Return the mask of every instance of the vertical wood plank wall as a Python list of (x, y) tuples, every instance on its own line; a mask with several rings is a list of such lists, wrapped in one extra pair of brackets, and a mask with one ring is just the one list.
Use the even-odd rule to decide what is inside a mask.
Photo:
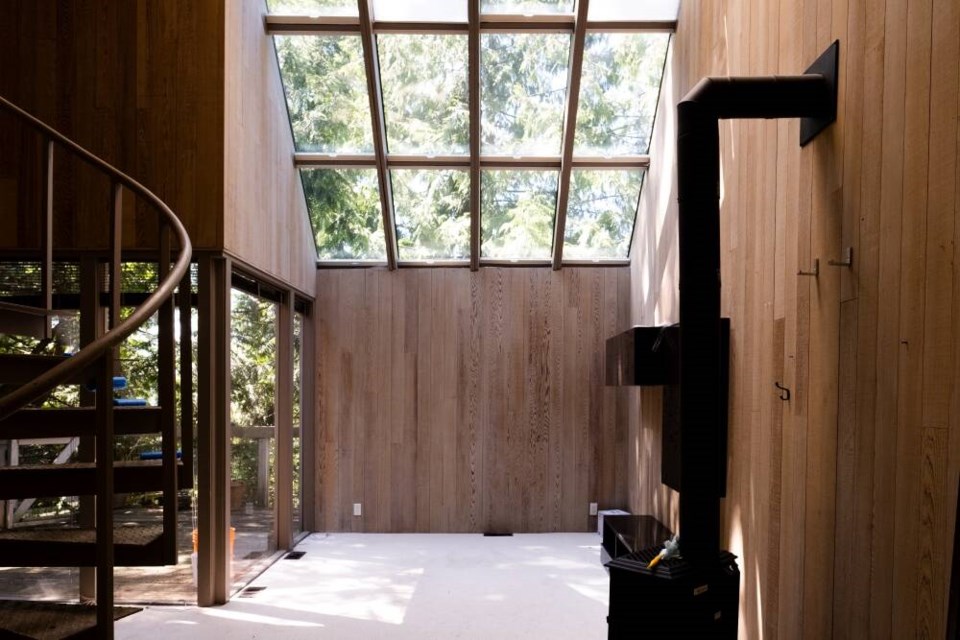
[[(604, 339), (627, 328), (629, 270), (621, 268), (566, 268), (558, 272), (543, 268), (457, 269), (319, 271), (317, 282), (317, 525), (320, 530), (384, 532), (581, 531), (596, 525), (588, 515), (588, 502), (599, 502), (601, 508), (626, 507), (626, 400), (616, 388), (603, 386)], [(354, 502), (363, 503), (363, 517), (352, 516)]]
[[(0, 19), (0, 93), (145, 184), (182, 218), (196, 249), (222, 248), (224, 188), (224, 1), (166, 0), (159, 2), (9, 0), (4, 2)], [(7, 115), (0, 118), (0, 248), (39, 247), (39, 216), (40, 147), (33, 133), (21, 134)], [(56, 162), (55, 249), (105, 247), (110, 184), (93, 171), (60, 154)], [(156, 246), (156, 214), (144, 207), (137, 211), (130, 207), (124, 224), (125, 246), (150, 248)]]
[(226, 1), (225, 90), (225, 184), (224, 248), (233, 255), (241, 257), (247, 263), (312, 296), (316, 279), (316, 251), (299, 175), (293, 163), (294, 144), (272, 38), (265, 34), (263, 16), (267, 12), (264, 0)]
[[(631, 270), (631, 321), (654, 324), (677, 320), (676, 247), (675, 103), (703, 76), (801, 73), (835, 38), (841, 40), (839, 121), (804, 150), (799, 148), (797, 121), (721, 121), (723, 312), (732, 318), (732, 344), (729, 472), (722, 535), (743, 568), (740, 627), (742, 638), (943, 638), (960, 454), (960, 274), (955, 267), (960, 199), (960, 90), (960, 5), (954, 0), (684, 0), (651, 149), (654, 161), (642, 202)], [(630, 506), (676, 525), (676, 494), (659, 484), (659, 398), (656, 391), (624, 390), (629, 400)], [(852, 269), (826, 265), (852, 246)], [(791, 401), (781, 403), (772, 383), (777, 381), (792, 389)], [(817, 259), (821, 262), (819, 278), (797, 276)]]

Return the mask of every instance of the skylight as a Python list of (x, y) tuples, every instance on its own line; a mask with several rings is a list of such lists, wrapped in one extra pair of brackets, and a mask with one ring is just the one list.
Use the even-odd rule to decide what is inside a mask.
[(532, 264), (626, 263), (648, 159), (649, 146), (669, 34), (674, 30), (679, 0), (516, 0), (268, 0), (267, 30), (274, 35), (306, 201), (316, 240), (319, 264), (464, 264)]

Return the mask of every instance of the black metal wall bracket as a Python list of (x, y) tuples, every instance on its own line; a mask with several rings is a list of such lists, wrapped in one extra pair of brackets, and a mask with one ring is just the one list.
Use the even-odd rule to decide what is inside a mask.
[(832, 91), (833, 98), (831, 111), (819, 117), (809, 117), (801, 118), (800, 127), (800, 147), (804, 146), (810, 142), (822, 131), (836, 120), (837, 114), (838, 92), (839, 56), (839, 40), (832, 43), (821, 55), (804, 73), (805, 75), (812, 74), (822, 75), (827, 81)]

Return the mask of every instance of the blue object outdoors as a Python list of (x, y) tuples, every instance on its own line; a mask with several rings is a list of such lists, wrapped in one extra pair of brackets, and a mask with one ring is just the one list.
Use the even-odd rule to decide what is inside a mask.
[(125, 407), (140, 407), (147, 406), (147, 399), (127, 398), (114, 398), (114, 406)]
[[(127, 388), (127, 379), (123, 376), (115, 376), (113, 379), (113, 390), (118, 391), (123, 390)], [(87, 391), (96, 393), (97, 387), (96, 380), (92, 381), (89, 381), (84, 384), (84, 387)]]
[[(162, 459), (163, 455), (161, 451), (147, 451), (139, 453), (139, 460), (157, 460)], [(176, 454), (177, 459), (181, 459), (182, 455), (182, 452), (178, 450)]]

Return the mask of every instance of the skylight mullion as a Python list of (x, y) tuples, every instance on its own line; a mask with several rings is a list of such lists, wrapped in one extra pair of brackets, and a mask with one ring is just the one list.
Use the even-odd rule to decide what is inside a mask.
[(384, 21), (376, 20), (373, 25), (374, 33), (380, 34), (425, 35), (431, 34), (440, 35), (460, 35), (467, 34), (469, 30), (468, 24), (457, 22), (407, 21)]
[(473, 271), (479, 270), (481, 246), (481, 165), (480, 161), (481, 129), (481, 101), (480, 90), (481, 86), (480, 63), (481, 44), (480, 31), (480, 0), (468, 0), (469, 32), (468, 36), (469, 94), (470, 150), (470, 264)]
[(294, 156), (294, 164), (298, 167), (350, 168), (362, 167), (373, 168), (377, 166), (376, 156), (372, 154), (342, 154), (307, 152), (296, 152)]
[(269, 35), (279, 34), (284, 35), (354, 35), (361, 33), (359, 18), (354, 16), (314, 16), (280, 15), (268, 14), (265, 18), (265, 28)]
[(587, 32), (636, 33), (672, 33), (676, 32), (677, 20), (629, 20), (627, 21), (588, 21), (587, 26)]
[[(473, 169), (473, 155), (394, 154), (387, 153), (386, 160), (389, 169), (419, 168), (444, 169)], [(376, 168), (378, 158), (373, 154), (344, 154), (313, 152), (296, 152), (294, 156), (294, 166), (301, 167), (347, 168), (364, 167)], [(561, 169), (563, 159), (559, 156), (481, 156), (479, 158), (480, 169)], [(627, 156), (573, 156), (570, 163), (572, 169), (647, 169), (650, 164), (650, 157), (646, 155), (631, 155)]]
[(386, 132), (376, 39), (373, 30), (373, 0), (358, 0), (361, 34), (366, 70), (376, 162), (383, 221), (383, 227), (386, 246), (387, 265), (389, 270), (395, 270), (397, 266), (397, 242), (390, 179), (387, 164)]
[(568, 205), (574, 142), (574, 134), (576, 128), (580, 86), (589, 3), (589, 0), (576, 0), (576, 20), (571, 53), (571, 61), (569, 67), (567, 105), (564, 127), (562, 155), (556, 207), (553, 248), (553, 270), (559, 270), (562, 265), (566, 220), (566, 210)]

